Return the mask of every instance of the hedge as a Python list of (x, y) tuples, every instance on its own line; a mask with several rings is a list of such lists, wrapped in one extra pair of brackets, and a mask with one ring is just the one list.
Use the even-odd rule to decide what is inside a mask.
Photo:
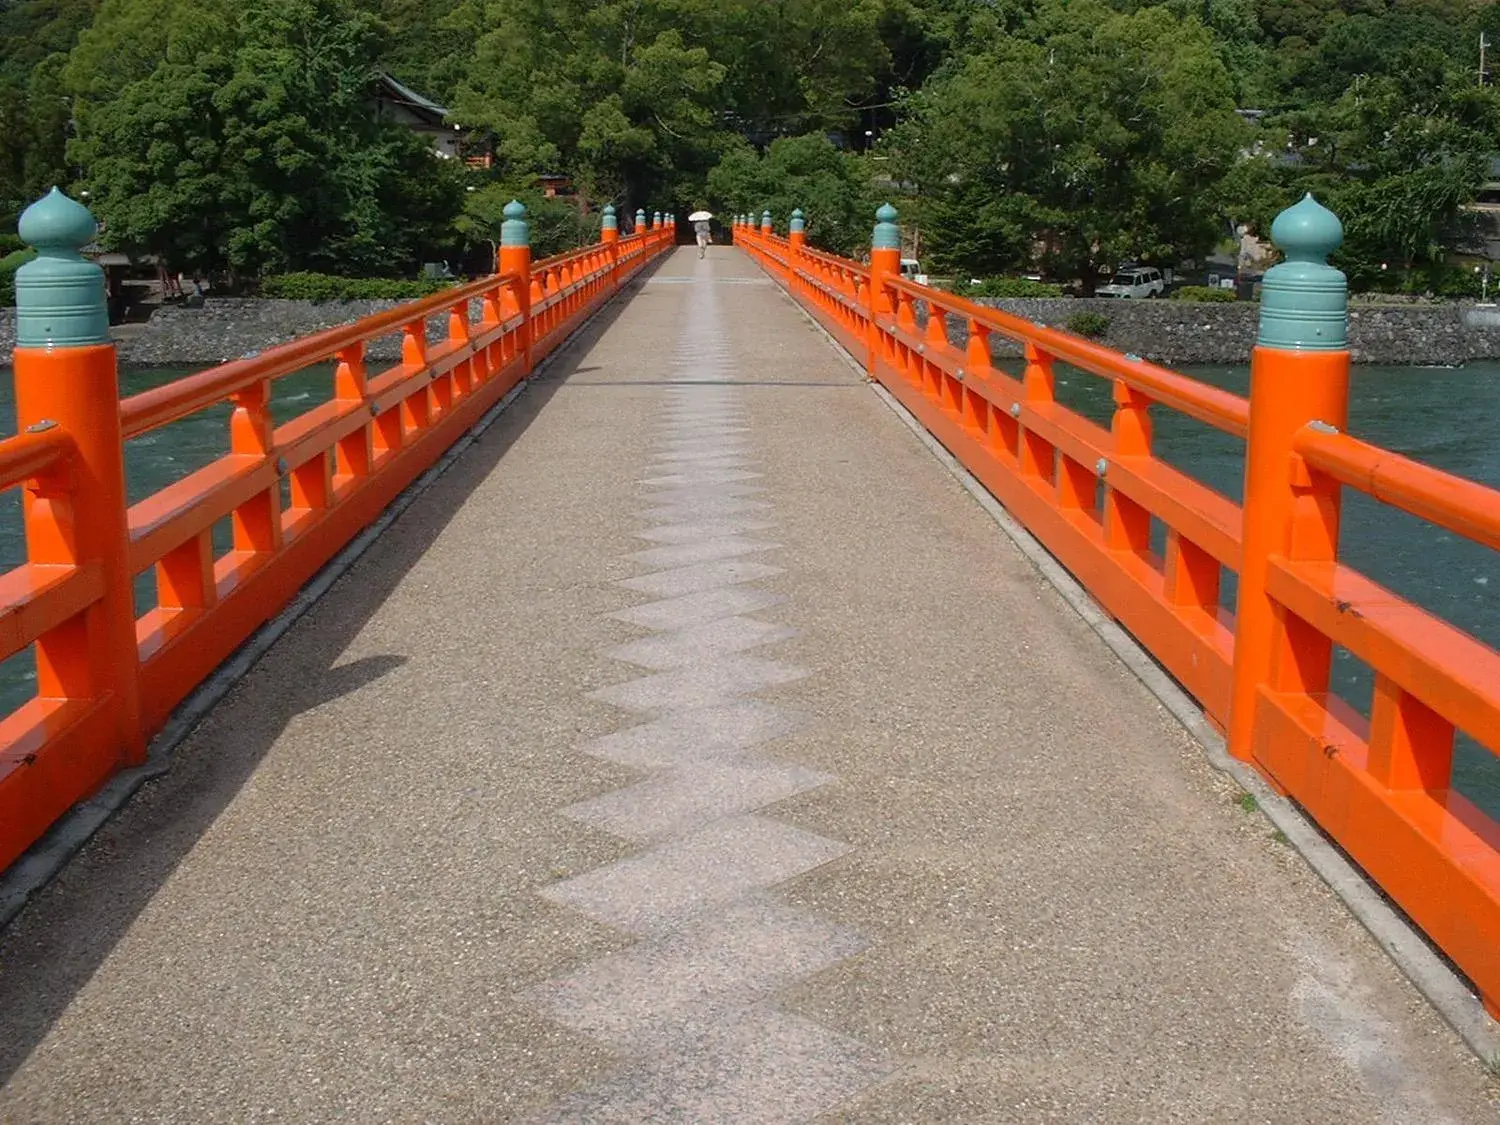
[(1237, 298), (1235, 290), (1204, 286), (1184, 286), (1170, 293), (1173, 300), (1185, 301), (1219, 303), (1235, 302)]
[(14, 251), (0, 258), (0, 307), (13, 307), (15, 303), (15, 273), (18, 268), (36, 256), (36, 250), (23, 248)]
[(429, 295), (449, 286), (452, 282), (435, 279), (348, 278), (310, 272), (297, 272), (261, 278), (258, 290), (263, 297), (307, 301), (315, 303), (357, 300), (409, 300)]
[(963, 284), (955, 287), (959, 295), (969, 298), (1045, 298), (1062, 296), (1063, 291), (1060, 286), (1022, 278), (997, 277), (982, 280), (976, 283)]

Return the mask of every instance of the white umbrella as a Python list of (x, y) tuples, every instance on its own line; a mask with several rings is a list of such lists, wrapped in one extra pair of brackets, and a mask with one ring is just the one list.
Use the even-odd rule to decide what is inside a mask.
[(688, 221), (692, 222), (707, 221), (711, 220), (714, 216), (711, 212), (699, 210), (692, 213), (688, 216)]

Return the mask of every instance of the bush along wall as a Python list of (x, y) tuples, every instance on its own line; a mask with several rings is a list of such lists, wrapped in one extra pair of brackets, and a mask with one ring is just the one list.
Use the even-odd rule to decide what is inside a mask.
[(451, 282), (435, 279), (349, 278), (311, 272), (296, 272), (265, 277), (259, 283), (260, 296), (268, 298), (307, 301), (315, 303), (358, 300), (408, 300), (426, 296), (448, 286)]

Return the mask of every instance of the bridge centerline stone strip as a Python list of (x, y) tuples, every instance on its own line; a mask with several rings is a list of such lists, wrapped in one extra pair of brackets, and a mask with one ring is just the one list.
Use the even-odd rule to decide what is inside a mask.
[[(590, 698), (645, 713), (650, 719), (583, 746), (585, 753), (616, 757), (629, 744), (632, 764), (651, 763), (652, 772), (636, 783), (569, 806), (561, 813), (644, 845), (642, 852), (551, 886), (543, 893), (552, 901), (640, 937), (639, 944), (532, 989), (527, 998), (556, 1021), (607, 1040), (625, 1059), (621, 1070), (554, 1106), (544, 1121), (634, 1121), (650, 1119), (799, 1121), (832, 1108), (890, 1072), (875, 1051), (811, 1021), (776, 1010), (773, 996), (800, 975), (826, 968), (866, 947), (859, 935), (778, 903), (769, 889), (848, 853), (848, 845), (755, 815), (755, 810), (831, 782), (830, 774), (757, 755), (758, 746), (805, 723), (793, 710), (762, 702), (754, 714), (731, 710), (763, 689), (804, 677), (810, 670), (747, 654), (796, 636), (798, 630), (747, 615), (784, 599), (742, 583), (783, 572), (774, 564), (751, 571), (720, 565), (728, 559), (782, 555), (781, 543), (749, 537), (734, 520), (699, 518), (699, 500), (721, 498), (723, 483), (759, 478), (749, 440), (725, 460), (735, 468), (702, 468), (637, 480), (649, 499), (660, 499), (667, 485), (689, 508), (635, 534), (668, 542), (623, 557), (653, 571), (616, 585), (668, 596), (609, 615), (652, 629), (651, 635), (603, 650), (603, 656), (644, 669), (648, 675), (591, 693)], [(737, 393), (716, 387), (667, 391), (657, 445), (715, 444), (749, 431)], [(704, 285), (694, 289), (678, 361), (708, 380), (730, 360), (703, 344), (719, 328), (716, 294)], [(695, 745), (682, 739), (680, 722), (697, 723), (709, 738)]]

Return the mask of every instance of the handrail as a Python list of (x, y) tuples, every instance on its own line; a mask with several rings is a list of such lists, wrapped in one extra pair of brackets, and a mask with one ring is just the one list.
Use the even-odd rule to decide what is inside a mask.
[(1328, 428), (1308, 425), (1297, 434), (1293, 448), (1313, 468), (1376, 499), (1495, 550), (1500, 550), (1500, 490), (1461, 478)]
[(1245, 438), (1249, 422), (1248, 399), (1196, 380), (1137, 357), (1125, 355), (1062, 330), (1040, 325), (991, 306), (984, 306), (958, 295), (946, 293), (899, 278), (889, 278), (886, 283), (895, 290), (975, 320), (1018, 343), (1036, 343), (1056, 358), (1097, 376), (1120, 380), (1150, 396), (1153, 400), (1229, 434)]
[(371, 314), (348, 324), (333, 327), (267, 349), (255, 355), (228, 362), (123, 399), (120, 409), (125, 438), (134, 438), (223, 401), (262, 380), (280, 378), (328, 358), (354, 344), (374, 339), (495, 289), (516, 283), (516, 278), (497, 274)]
[[(602, 242), (533, 263), (526, 245), (502, 244), (497, 273), (196, 373), (120, 401), (99, 391), (117, 385), (114, 347), (107, 345), (15, 349), (19, 435), (0, 441), (0, 488), (26, 485), (35, 499), (25, 507), (28, 562), (0, 575), (0, 659), (35, 645), (38, 655), (37, 695), (0, 720), (0, 869), (9, 864), (75, 802), (86, 797), (120, 767), (142, 762), (146, 745), (177, 705), (253, 632), (283, 608), (307, 581), (586, 319), (672, 243), (672, 231), (659, 226), (623, 239), (609, 227)], [(233, 404), (223, 456), (127, 507), (123, 457), (125, 441), (227, 401)], [(329, 359), (336, 359), (332, 398), (279, 425), (271, 415), (275, 380)], [(401, 359), (383, 371), (371, 372), (365, 344), (400, 331)], [(144, 572), (155, 577), (156, 605), (138, 614), (131, 585)], [(446, 339), (429, 342), (428, 321), (445, 316)], [(214, 541), (214, 530), (225, 520), (233, 526), (228, 551)]]
[(72, 441), (65, 431), (53, 425), (30, 432), (26, 432), (0, 440), (0, 490), (7, 489), (54, 470), (58, 464), (68, 458), (72, 451)]
[[(1458, 732), (1500, 757), (1500, 651), (1372, 581), (1339, 558), (1339, 515), (1345, 487), (1494, 550), (1500, 550), (1500, 491), (1436, 469), (1346, 434), (1349, 352), (1323, 344), (1255, 348), (1249, 399), (1067, 333), (901, 278), (895, 230), (877, 225), (870, 267), (808, 248), (800, 228), (783, 240), (742, 222), (734, 239), (948, 449), (1196, 699), (1210, 722), (1226, 731), (1229, 752), (1260, 770), (1307, 812), (1470, 978), (1491, 1014), (1500, 1017), (1500, 824), (1453, 787), (1450, 771)], [(1245, 500), (1240, 505), (1166, 463), (1153, 449), (1152, 407), (1168, 408), (1246, 441)], [(1115, 409), (1107, 429), (1066, 408), (1056, 397), (1054, 366), (1060, 360), (1113, 383)], [(1375, 673), (1368, 709), (1350, 708), (1331, 689), (1334, 646), (1345, 649)], [(1338, 225), (1310, 199), (1291, 227), (1303, 241)], [(1015, 378), (993, 362), (992, 333), (1023, 346), (1024, 372)], [(1316, 318), (1324, 340), (1342, 337), (1323, 311), (1293, 310), (1293, 340)], [(1295, 283), (1276, 289), (1271, 331), (1303, 290)], [(1343, 283), (1334, 270), (1303, 261), (1298, 270), (1323, 269), (1322, 300)], [(1236, 573), (1239, 591), (1232, 605), (1221, 597), (1223, 571)]]

